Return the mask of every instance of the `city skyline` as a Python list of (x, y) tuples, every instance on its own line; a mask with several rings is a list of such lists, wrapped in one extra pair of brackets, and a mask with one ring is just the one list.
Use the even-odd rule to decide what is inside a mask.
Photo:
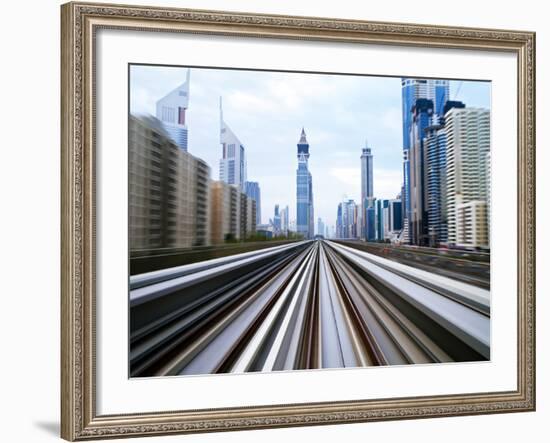
[[(224, 99), (224, 119), (246, 148), (248, 180), (259, 182), (262, 194), (261, 211), (264, 215), (261, 221), (265, 223), (275, 204), (289, 205), (289, 220), (296, 220), (296, 150), (296, 145), (302, 126), (306, 129), (310, 150), (309, 168), (313, 177), (314, 219), (321, 218), (330, 226), (336, 221), (336, 208), (339, 202), (350, 199), (361, 202), (361, 152), (367, 137), (375, 159), (373, 193), (376, 198), (392, 199), (401, 192), (402, 176), (401, 78), (224, 70), (192, 68), (190, 78), (190, 96), (186, 122), (189, 129), (188, 150), (191, 154), (205, 160), (212, 170), (211, 177), (214, 181), (220, 178), (217, 171), (221, 152), (219, 134), (219, 97)], [(145, 66), (132, 66), (130, 102), (132, 114), (155, 114), (155, 102), (186, 80), (187, 68), (176, 68)], [(466, 82), (450, 82), (450, 98), (465, 101), (470, 106), (490, 107), (490, 83)]]

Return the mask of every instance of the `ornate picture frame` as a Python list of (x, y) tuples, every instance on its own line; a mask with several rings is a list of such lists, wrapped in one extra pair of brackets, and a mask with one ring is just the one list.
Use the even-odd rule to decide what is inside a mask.
[[(535, 410), (535, 34), (531, 32), (372, 22), (337, 19), (262, 15), (258, 14), (83, 3), (73, 2), (61, 6), (62, 37), (61, 44), (62, 105), (61, 124), (62, 155), (61, 200), (62, 275), (61, 314), (61, 436), (70, 441), (104, 438), (204, 432), (435, 417), (529, 411)], [(145, 32), (178, 33), (340, 43), (349, 43), (445, 49), (464, 49), (513, 54), (517, 59), (517, 227), (517, 389), (504, 391), (356, 400), (196, 409), (179, 411), (167, 410), (136, 414), (131, 410), (118, 414), (101, 415), (97, 413), (96, 352), (96, 250), (97, 173), (96, 166), (96, 33), (102, 29)]]

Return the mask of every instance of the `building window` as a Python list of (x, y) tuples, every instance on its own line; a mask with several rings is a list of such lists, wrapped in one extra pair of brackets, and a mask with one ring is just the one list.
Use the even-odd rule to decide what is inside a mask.
[(235, 144), (229, 144), (228, 147), (228, 155), (227, 153), (228, 158), (234, 158), (235, 156)]
[(175, 112), (174, 108), (162, 106), (162, 111), (161, 118), (162, 116), (162, 121), (173, 123), (175, 119)]
[(185, 115), (186, 109), (182, 107), (179, 107), (178, 110), (178, 124), (183, 125), (185, 125)]
[[(228, 183), (231, 184), (235, 184), (235, 162), (234, 160), (230, 160), (228, 163)], [(234, 144), (233, 147), (234, 149)]]

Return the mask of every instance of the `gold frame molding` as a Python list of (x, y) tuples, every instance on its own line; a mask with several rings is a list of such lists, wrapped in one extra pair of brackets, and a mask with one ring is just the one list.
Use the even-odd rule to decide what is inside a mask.
[[(61, 274), (61, 436), (70, 441), (103, 438), (250, 429), (495, 413), (535, 410), (535, 34), (531, 32), (372, 22), (350, 20), (119, 5), (80, 3), (68, 3), (61, 6), (61, 137), (62, 143)], [(518, 382), (516, 391), (375, 400), (349, 401), (167, 412), (98, 416), (95, 407), (95, 209), (94, 124), (95, 113), (94, 33), (101, 28), (311, 40), (503, 51), (516, 54), (518, 62), (518, 243)]]

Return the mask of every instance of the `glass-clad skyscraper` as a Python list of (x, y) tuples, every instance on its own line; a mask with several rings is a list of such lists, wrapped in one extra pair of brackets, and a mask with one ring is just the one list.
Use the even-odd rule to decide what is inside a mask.
[(309, 147), (304, 128), (302, 128), (300, 139), (297, 145), (297, 156), (298, 160), (297, 177), (297, 218), (296, 225), (297, 233), (301, 235), (305, 238), (312, 238), (314, 234), (313, 193), (312, 188), (312, 176), (308, 169)]
[(367, 141), (362, 151), (361, 160), (361, 225), (362, 223), (360, 237), (367, 239), (367, 219), (366, 210), (372, 202), (373, 192), (373, 156), (371, 152), (371, 149), (368, 145)]
[(261, 192), (259, 183), (255, 182), (247, 181), (245, 184), (245, 188), (244, 190), (245, 194), (256, 202), (256, 225), (261, 224)]
[(427, 246), (429, 242), (428, 231), (428, 218), (426, 200), (426, 187), (425, 176), (426, 172), (425, 151), (425, 129), (430, 126), (433, 116), (433, 101), (426, 99), (418, 99), (413, 107), (412, 112), (413, 119), (410, 134), (410, 148), (409, 152), (410, 170), (410, 193), (410, 216), (408, 217), (410, 224), (409, 230), (411, 240), (413, 244)]
[(402, 125), (403, 147), (403, 193), (402, 191), (404, 227), (408, 230), (411, 214), (410, 160), (411, 136), (410, 134), (413, 123), (413, 117), (412, 110), (418, 99), (428, 99), (432, 101), (433, 118), (438, 119), (444, 115), (444, 108), (445, 104), (449, 98), (449, 81), (438, 79), (426, 79), (402, 78)]

